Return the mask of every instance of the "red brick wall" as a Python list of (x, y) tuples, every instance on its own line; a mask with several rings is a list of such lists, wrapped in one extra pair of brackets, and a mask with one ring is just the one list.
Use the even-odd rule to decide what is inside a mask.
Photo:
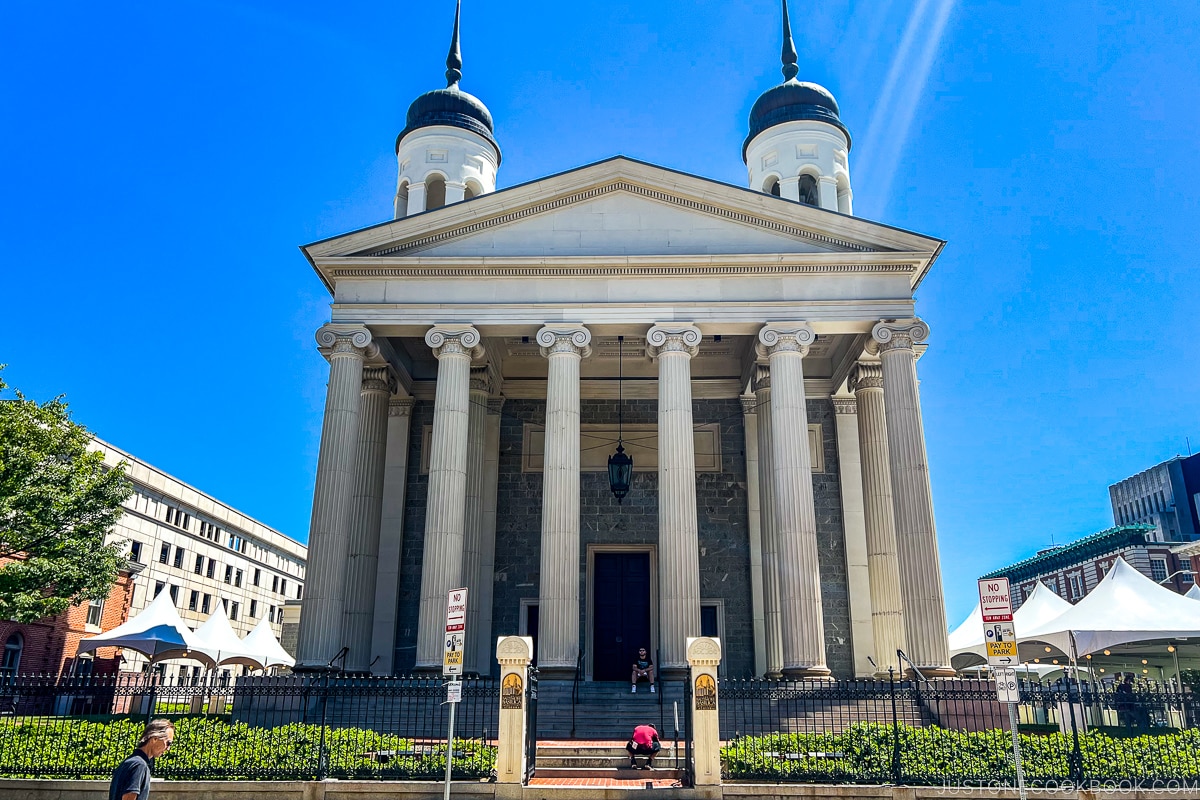
[[(20, 632), (24, 638), (24, 647), (19, 666), (19, 673), (60, 673), (69, 669), (81, 639), (94, 634), (86, 630), (88, 603), (70, 607), (62, 614), (27, 624), (19, 624), (9, 621), (0, 621), (0, 649), (14, 632)], [(103, 631), (111, 630), (126, 621), (132, 600), (133, 582), (130, 573), (122, 572), (112, 587), (103, 607), (101, 625)], [(114, 673), (119, 666), (120, 649), (116, 648), (101, 648), (96, 651), (94, 673)]]

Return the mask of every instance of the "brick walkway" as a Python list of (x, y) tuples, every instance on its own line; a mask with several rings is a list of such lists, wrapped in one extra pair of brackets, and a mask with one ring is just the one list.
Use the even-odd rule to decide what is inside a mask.
[(651, 779), (652, 772), (646, 772), (647, 778), (639, 780), (624, 780), (605, 778), (541, 778), (535, 777), (530, 780), (528, 786), (546, 787), (554, 786), (561, 787), (609, 788), (644, 789), (647, 782), (651, 782), (654, 788), (672, 788), (677, 782), (673, 779)]

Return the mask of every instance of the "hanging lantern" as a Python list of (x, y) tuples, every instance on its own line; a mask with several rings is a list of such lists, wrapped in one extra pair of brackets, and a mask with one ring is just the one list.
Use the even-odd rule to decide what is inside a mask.
[(633, 459), (625, 452), (623, 445), (623, 336), (618, 336), (619, 348), (619, 379), (618, 386), (619, 392), (618, 415), (618, 445), (615, 453), (608, 458), (608, 473), (610, 485), (610, 489), (620, 505), (629, 491), (631, 486), (633, 470)]

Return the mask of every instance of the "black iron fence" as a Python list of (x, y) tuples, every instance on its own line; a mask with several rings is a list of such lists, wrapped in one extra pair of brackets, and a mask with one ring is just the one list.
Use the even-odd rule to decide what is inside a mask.
[[(935, 785), (1016, 785), (1016, 775), (1008, 707), (998, 702), (993, 684), (984, 680), (892, 681), (722, 681), (719, 705), (725, 778), (737, 780)], [(1200, 701), (1192, 692), (1148, 683), (1124, 689), (1109, 685), (1063, 682), (1051, 685), (1024, 683), (1016, 710), (1025, 778), (1031, 786), (1200, 786)]]
[[(174, 746), (155, 763), (155, 775), (170, 779), (256, 779), (293, 780), (333, 778), (380, 779), (441, 779), (445, 773), (448, 717), (445, 683), (441, 678), (345, 678), (326, 675), (239, 678), (234, 686), (218, 681), (168, 685), (140, 675), (75, 677), (21, 676), (0, 680), (0, 775), (10, 777), (104, 778), (132, 751), (147, 719), (164, 717), (176, 722)], [(487, 777), (494, 768), (499, 699), (498, 683), (489, 679), (467, 679), (456, 715), (453, 776), (462, 779)]]

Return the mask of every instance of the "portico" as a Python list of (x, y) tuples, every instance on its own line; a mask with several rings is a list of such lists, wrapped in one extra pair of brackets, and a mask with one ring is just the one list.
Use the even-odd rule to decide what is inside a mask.
[[(534, 605), (539, 667), (545, 675), (573, 676), (582, 650), (585, 673), (592, 667), (587, 553), (592, 545), (654, 550), (653, 646), (665, 673), (686, 669), (685, 644), (720, 607), (728, 667), (736, 673), (847, 677), (896, 660), (875, 644), (900, 645), (924, 671), (948, 665), (928, 476), (914, 364), (929, 331), (915, 315), (912, 294), (942, 245), (935, 239), (618, 157), (564, 174), (309, 245), (303, 250), (334, 296), (331, 322), (318, 333), (331, 358), (330, 392), (313, 513), (312, 562), (300, 636), (300, 665), (322, 667), (344, 646), (347, 668), (385, 673), (441, 666), (442, 604), (448, 589), (468, 585), (473, 604), (467, 663), (488, 672), (486, 641), (525, 631)], [(620, 506), (605, 490), (603, 459), (616, 449), (617, 396), (624, 396), (625, 443), (635, 460), (635, 485)], [(833, 410), (868, 413), (850, 454)], [(407, 437), (392, 434), (388, 404), (412, 414)], [(875, 364), (882, 393), (871, 394), (863, 364)], [(358, 574), (379, 553), (374, 582)], [(850, 465), (863, 471), (847, 482), (839, 472)], [(377, 398), (382, 380), (393, 390), (389, 400)], [(334, 565), (356, 563), (352, 578)]]

